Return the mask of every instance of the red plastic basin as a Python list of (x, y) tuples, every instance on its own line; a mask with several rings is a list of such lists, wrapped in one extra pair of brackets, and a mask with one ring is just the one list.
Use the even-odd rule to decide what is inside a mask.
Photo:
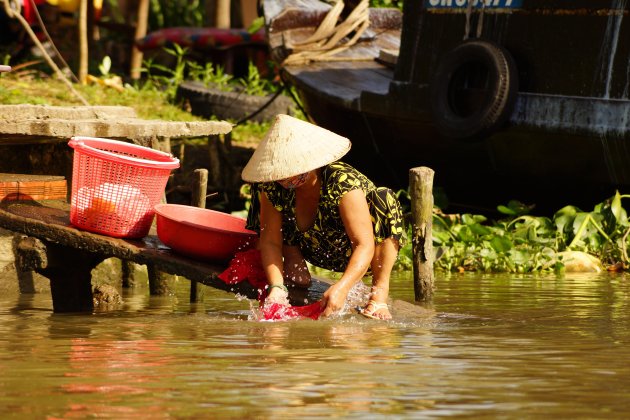
[(245, 219), (222, 212), (183, 205), (171, 204), (157, 204), (155, 208), (158, 238), (166, 245), (173, 249), (177, 253), (197, 259), (219, 262), (225, 262), (231, 260), (236, 252), (252, 247), (258, 234), (245, 228)]

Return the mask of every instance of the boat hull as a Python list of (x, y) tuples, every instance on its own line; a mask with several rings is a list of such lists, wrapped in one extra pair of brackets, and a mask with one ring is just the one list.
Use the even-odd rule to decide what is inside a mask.
[[(380, 183), (395, 188), (407, 188), (409, 168), (428, 166), (436, 171), (435, 185), (443, 189), (450, 202), (458, 208), (492, 209), (513, 199), (537, 206), (540, 211), (551, 212), (568, 203), (587, 208), (619, 191), (630, 191), (630, 71), (630, 6), (625, 1), (615, 0), (602, 4), (584, 0), (486, 0), (487, 8), (481, 8), (482, 1), (473, 1), (474, 7), (467, 11), (465, 0), (405, 0), (398, 59), (394, 67), (356, 62), (315, 63), (284, 67), (281, 71), (286, 82), (296, 88), (308, 114), (315, 123), (348, 137), (354, 145), (346, 160)], [(449, 90), (461, 71), (469, 72), (464, 85), (474, 78), (480, 56), (489, 70), (485, 86), (462, 89), (464, 100), (451, 100), (458, 92)], [(462, 121), (479, 116), (480, 125), (475, 130), (448, 130), (450, 121), (442, 114), (460, 112)], [(489, 123), (481, 110), (501, 108)], [(440, 95), (449, 96), (443, 109), (438, 107)], [(460, 60), (453, 50), (468, 55), (468, 62)], [(482, 92), (480, 101), (465, 102)], [(476, 42), (462, 41), (465, 34)], [(377, 41), (373, 41), (372, 51), (378, 51)], [(477, 45), (475, 52), (466, 42)], [(273, 30), (273, 16), (268, 21)], [(277, 31), (274, 39), (282, 39)]]
[(344, 159), (380, 184), (396, 189), (408, 188), (409, 169), (425, 165), (435, 171), (434, 185), (445, 194), (452, 209), (491, 212), (499, 205), (514, 199), (536, 206), (539, 211), (552, 212), (567, 204), (572, 204), (586, 209), (598, 202), (614, 194), (616, 190), (627, 191), (630, 187), (630, 144), (626, 136), (614, 135), (602, 136), (587, 132), (559, 130), (555, 131), (517, 124), (498, 132), (481, 142), (464, 142), (442, 137), (428, 120), (411, 119), (356, 110), (317, 94), (296, 80), (295, 84), (308, 113), (316, 123), (351, 139), (353, 147)]

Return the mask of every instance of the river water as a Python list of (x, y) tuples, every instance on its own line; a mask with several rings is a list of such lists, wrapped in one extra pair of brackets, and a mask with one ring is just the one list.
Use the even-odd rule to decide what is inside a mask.
[[(444, 418), (621, 418), (630, 416), (630, 277), (618, 274), (547, 276), (477, 275), (437, 275), (432, 308), (400, 309), (392, 322), (372, 321), (356, 315), (322, 321), (257, 322), (248, 319), (250, 303), (223, 292), (205, 289), (204, 304), (189, 304), (187, 281), (179, 282), (173, 297), (150, 297), (144, 288), (124, 292), (125, 303), (122, 310), (83, 315), (52, 314), (50, 294), (0, 296), (0, 418), (38, 419), (87, 418), (189, 419), (194, 418)], [(414, 301), (411, 273), (402, 273), (393, 278), (392, 296), (410, 302)]]

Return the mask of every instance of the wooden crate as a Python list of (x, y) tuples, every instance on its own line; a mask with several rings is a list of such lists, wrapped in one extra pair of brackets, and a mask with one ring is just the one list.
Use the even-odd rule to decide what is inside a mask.
[(63, 200), (67, 199), (67, 182), (63, 176), (36, 175), (14, 174), (0, 173), (0, 201), (35, 200)]

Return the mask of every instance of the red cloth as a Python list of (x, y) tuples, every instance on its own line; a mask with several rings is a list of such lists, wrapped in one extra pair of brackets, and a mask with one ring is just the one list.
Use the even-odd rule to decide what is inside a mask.
[(292, 306), (273, 303), (266, 305), (262, 305), (266, 295), (267, 285), (266, 275), (262, 266), (260, 251), (256, 249), (251, 249), (237, 253), (230, 263), (227, 269), (218, 275), (218, 278), (228, 284), (236, 284), (246, 280), (259, 291), (259, 297), (262, 307), (261, 307), (264, 320), (284, 320), (304, 318), (318, 319), (323, 311), (320, 301), (304, 306)]
[[(37, 11), (34, 9), (33, 5), (30, 0), (24, 0), (22, 3), (22, 14), (25, 19), (30, 25), (34, 25), (37, 21), (37, 14), (36, 16)], [(34, 0), (35, 6), (41, 5), (45, 3), (45, 0)]]
[(264, 320), (285, 320), (305, 318), (310, 318), (316, 320), (319, 318), (324, 309), (321, 304), (321, 300), (304, 306), (290, 306), (277, 303), (273, 303), (262, 306), (262, 313)]
[(228, 284), (236, 284), (246, 280), (253, 286), (260, 290), (264, 290), (267, 285), (266, 275), (262, 266), (260, 251), (256, 249), (250, 249), (236, 254), (225, 271), (218, 275), (218, 278)]
[(155, 31), (136, 41), (137, 48), (142, 51), (168, 46), (172, 44), (177, 44), (183, 47), (189, 47), (201, 49), (208, 48), (225, 48), (238, 45), (257, 44), (264, 46), (266, 37), (264, 28), (252, 34), (245, 29), (233, 28), (217, 28), (207, 27), (203, 28), (187, 27), (175, 27), (171, 28), (166, 28)]

